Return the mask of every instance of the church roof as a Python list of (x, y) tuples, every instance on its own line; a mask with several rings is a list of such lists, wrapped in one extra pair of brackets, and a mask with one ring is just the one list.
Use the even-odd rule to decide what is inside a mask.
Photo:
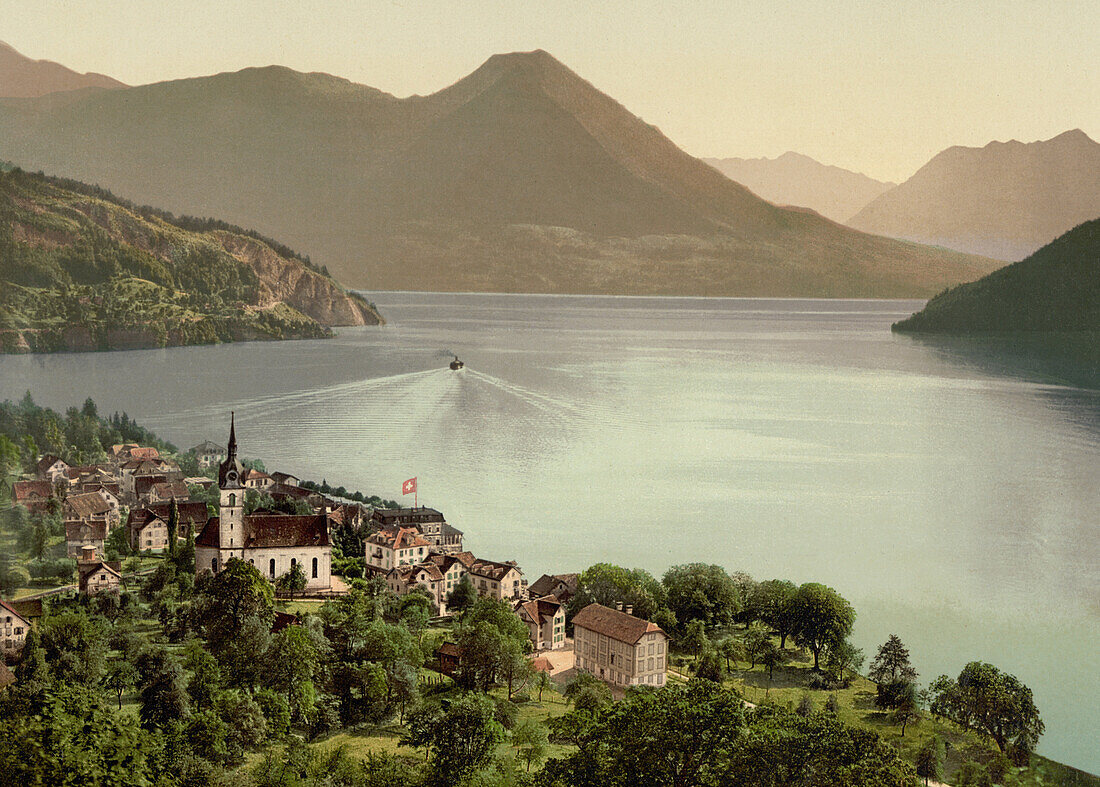
[[(243, 516), (241, 548), (278, 548), (326, 546), (330, 544), (328, 533), (328, 516), (324, 514), (308, 515), (255, 514)], [(195, 545), (216, 548), (220, 547), (220, 517), (214, 517), (209, 520), (196, 540)]]

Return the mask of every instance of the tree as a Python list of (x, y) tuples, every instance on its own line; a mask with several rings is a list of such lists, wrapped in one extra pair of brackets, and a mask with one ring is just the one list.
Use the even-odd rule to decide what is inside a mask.
[(716, 650), (712, 649), (706, 649), (700, 657), (697, 663), (695, 671), (695, 676), (699, 678), (721, 683), (725, 677), (725, 671), (722, 658)]
[(410, 713), (408, 721), (408, 734), (402, 739), (401, 744), (425, 749), (432, 772), (440, 784), (456, 785), (490, 762), (495, 746), (506, 738), (504, 729), (494, 717), (494, 704), (487, 696), (475, 694), (466, 694), (454, 700), (420, 706)]
[(833, 589), (818, 583), (807, 583), (800, 586), (791, 600), (792, 631), (800, 644), (810, 649), (814, 657), (814, 670), (819, 670), (820, 654), (825, 647), (842, 642), (851, 632), (855, 617), (855, 613), (850, 604)]
[(912, 682), (916, 680), (918, 674), (911, 664), (909, 658), (909, 652), (897, 635), (891, 634), (886, 642), (880, 646), (876, 655), (870, 666), (868, 676), (877, 683), (889, 683), (901, 680)]
[(42, 648), (56, 680), (63, 682), (93, 686), (101, 680), (106, 658), (106, 637), (101, 620), (89, 618), (84, 612), (64, 611), (44, 616), (39, 626)]
[(703, 622), (700, 620), (691, 620), (686, 627), (684, 636), (681, 644), (685, 651), (697, 656), (709, 647), (710, 643), (705, 631)]
[(727, 760), (737, 749), (744, 730), (741, 700), (733, 691), (710, 681), (693, 679), (685, 685), (667, 685), (661, 688), (630, 691), (622, 701), (604, 707), (597, 714), (591, 728), (579, 743), (579, 750), (567, 758), (550, 760), (543, 769), (543, 782), (549, 785), (573, 785), (577, 787), (620, 786), (639, 784), (679, 787), (718, 783), (718, 776)]
[(544, 670), (538, 670), (534, 677), (533, 688), (538, 691), (538, 700), (541, 704), (543, 692), (551, 687), (552, 683), (548, 672)]
[(273, 592), (270, 584), (255, 567), (241, 560), (229, 558), (223, 570), (196, 587), (199, 591), (196, 601), (197, 616), (205, 634), (209, 650), (218, 659), (228, 685), (253, 685), (259, 680), (260, 660), (256, 657), (267, 650), (273, 616)]
[(245, 752), (256, 749), (266, 742), (268, 731), (267, 721), (258, 702), (246, 694), (237, 690), (219, 692), (216, 699), (215, 708), (216, 713), (227, 725), (226, 743), (227, 759), (231, 762), (238, 762), (242, 760)]
[(717, 650), (720, 656), (725, 659), (727, 672), (731, 671), (731, 662), (734, 664), (745, 657), (745, 649), (741, 642), (731, 636), (727, 636), (720, 641), (717, 646)]
[(188, 696), (183, 686), (183, 675), (179, 665), (163, 647), (154, 647), (142, 653), (138, 658), (137, 665), (141, 707), (139, 713), (142, 726), (147, 729), (163, 728), (173, 721), (183, 719), (188, 714)]
[(984, 732), (993, 738), (1001, 752), (1007, 752), (1010, 742), (1032, 751), (1046, 728), (1034, 703), (1031, 690), (1014, 676), (1000, 671), (993, 665), (981, 662), (971, 662), (964, 667), (956, 681), (942, 675), (930, 685), (932, 711), (965, 727)]
[(302, 591), (306, 586), (307, 581), (300, 564), (294, 561), (289, 570), (285, 573), (279, 576), (276, 581), (276, 587), (280, 592), (287, 593), (292, 599), (295, 592)]
[(579, 671), (566, 685), (563, 696), (567, 702), (572, 702), (576, 709), (597, 710), (611, 702), (612, 696), (608, 685), (590, 673)]
[(643, 569), (628, 569), (608, 563), (598, 563), (589, 567), (579, 575), (577, 593), (569, 600), (567, 612), (569, 619), (590, 603), (598, 603), (613, 608), (619, 603), (631, 605), (635, 616), (656, 622), (664, 628), (667, 621), (658, 613), (667, 608), (667, 594), (664, 585)]
[(194, 708), (199, 711), (211, 708), (220, 689), (221, 681), (221, 672), (215, 658), (209, 653), (196, 641), (192, 641), (186, 650), (184, 666), (192, 673), (187, 683), (187, 691)]
[(133, 664), (125, 660), (121, 660), (111, 663), (104, 678), (104, 686), (117, 693), (118, 709), (122, 710), (122, 697), (125, 691), (135, 685), (138, 677), (137, 671)]
[(698, 563), (672, 566), (665, 574), (662, 580), (668, 595), (668, 606), (679, 621), (701, 620), (708, 631), (731, 625), (743, 605), (737, 585), (721, 566)]
[(939, 782), (944, 778), (945, 748), (943, 741), (937, 736), (933, 736), (919, 749), (916, 760), (916, 771), (918, 776), (923, 777), (926, 786), (930, 779)]
[(398, 605), (399, 609), (398, 616), (399, 621), (412, 633), (417, 636), (419, 642), (430, 618), (432, 617), (434, 606), (433, 601), (424, 589), (418, 587), (400, 599)]
[(992, 780), (988, 771), (985, 767), (974, 761), (966, 761), (959, 769), (956, 773), (954, 778), (956, 787), (992, 787)]
[(892, 718), (893, 723), (902, 725), (901, 735), (904, 736), (908, 723), (919, 724), (922, 717), (919, 696), (915, 684), (909, 682), (897, 700)]
[(527, 626), (516, 616), (507, 603), (486, 597), (479, 600), (462, 618), (456, 638), (463, 654), (461, 666), (455, 678), (464, 687), (486, 690), (499, 679), (507, 680), (510, 694), (517, 680), (522, 679), (526, 663), (525, 654), (531, 649)]
[(846, 673), (850, 672), (857, 673), (864, 660), (863, 650), (856, 647), (846, 639), (828, 646), (826, 653), (825, 666), (834, 681), (846, 683)]
[(754, 668), (765, 649), (767, 644), (771, 642), (770, 633), (766, 626), (755, 623), (749, 625), (744, 634), (742, 640), (743, 651), (750, 661), (750, 669)]
[(756, 587), (751, 602), (760, 620), (772, 628), (780, 637), (780, 648), (785, 648), (787, 635), (791, 632), (790, 601), (798, 589), (791, 581), (775, 579), (761, 582)]
[(167, 524), (167, 554), (170, 559), (175, 555), (177, 548), (177, 543), (179, 523), (179, 511), (176, 499), (173, 497), (170, 502), (169, 513)]
[(814, 711), (814, 704), (809, 692), (804, 692), (801, 697), (795, 712), (804, 717), (810, 716)]
[(299, 625), (289, 625), (273, 636), (265, 657), (264, 684), (286, 696), (293, 719), (301, 720), (307, 717), (312, 708), (314, 699), (313, 680), (320, 663), (318, 648), (306, 629)]
[(517, 750), (519, 757), (525, 761), (529, 774), (532, 764), (541, 760), (545, 757), (548, 745), (548, 735), (545, 727), (533, 719), (528, 719), (519, 723), (513, 731), (511, 743)]

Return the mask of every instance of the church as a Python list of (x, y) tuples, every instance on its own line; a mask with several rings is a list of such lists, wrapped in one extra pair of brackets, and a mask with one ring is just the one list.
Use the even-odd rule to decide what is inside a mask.
[(329, 539), (329, 516), (324, 513), (305, 516), (268, 513), (245, 514), (245, 467), (238, 458), (234, 420), (231, 414), (231, 425), (226, 459), (220, 463), (218, 472), (219, 506), (218, 516), (211, 517), (195, 541), (196, 574), (206, 571), (218, 573), (230, 558), (237, 558), (253, 565), (272, 582), (298, 565), (306, 577), (306, 591), (322, 591), (331, 589), (331, 547)]

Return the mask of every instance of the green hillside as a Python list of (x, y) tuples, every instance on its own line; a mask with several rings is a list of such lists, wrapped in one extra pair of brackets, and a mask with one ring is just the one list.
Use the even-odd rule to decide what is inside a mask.
[(894, 330), (905, 332), (956, 334), (1027, 332), (1057, 333), (1100, 332), (1100, 218), (1079, 225), (1025, 259), (1000, 269), (974, 282), (951, 288), (930, 300), (923, 310), (894, 325)]
[(211, 343), (251, 339), (318, 338), (331, 335), (330, 326), (378, 323), (379, 317), (371, 306), (343, 289), (326, 274), (292, 251), (258, 235), (215, 220), (182, 218), (150, 208), (139, 208), (100, 189), (14, 169), (0, 172), (0, 349), (8, 352), (117, 349)]

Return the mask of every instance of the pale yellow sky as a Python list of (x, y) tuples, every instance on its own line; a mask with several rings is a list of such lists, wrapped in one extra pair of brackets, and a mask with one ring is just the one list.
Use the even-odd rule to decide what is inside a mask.
[(336, 74), (401, 96), (433, 92), (457, 80), (496, 52), (544, 48), (696, 156), (770, 156), (793, 150), (883, 179), (903, 180), (937, 152), (951, 145), (982, 145), (994, 139), (1043, 140), (1074, 127), (1100, 139), (1100, 3), (1095, 0), (923, 0), (916, 2), (801, 0), (794, 2), (654, 2), (647, 0), (554, 2), (550, 0), (387, 0), (381, 1), (165, 0), (2, 0), (0, 38), (30, 57), (53, 59), (80, 71), (99, 71), (133, 84), (274, 64)]

